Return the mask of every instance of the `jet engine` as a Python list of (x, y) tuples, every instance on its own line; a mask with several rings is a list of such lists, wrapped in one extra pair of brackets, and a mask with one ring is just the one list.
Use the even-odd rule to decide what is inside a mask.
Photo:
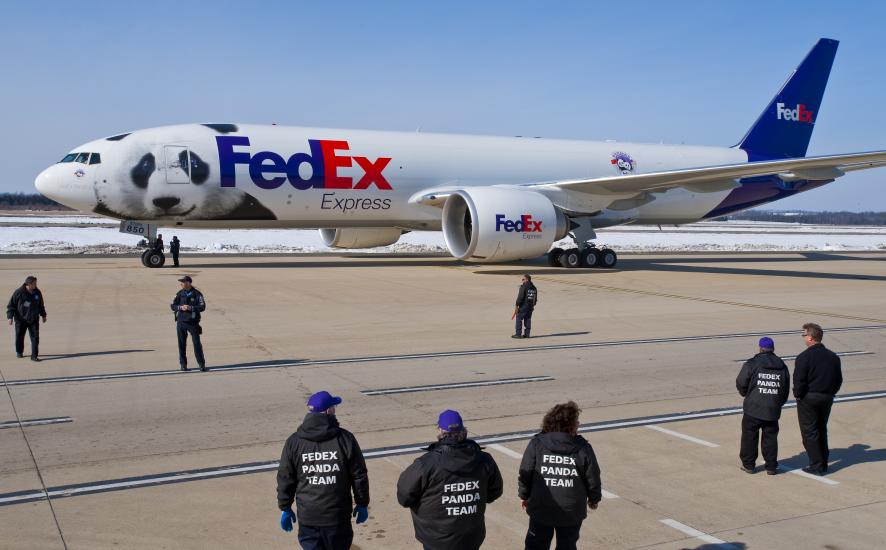
[(324, 243), (329, 247), (349, 249), (370, 248), (390, 245), (396, 243), (403, 233), (402, 229), (391, 227), (384, 227), (380, 228), (324, 228), (319, 230)]
[(505, 261), (538, 257), (548, 252), (553, 242), (564, 237), (568, 231), (568, 219), (546, 196), (534, 191), (497, 187), (463, 188), (452, 193), (446, 200), (443, 210), (442, 227), (446, 244), (452, 255), (458, 258), (483, 263)]

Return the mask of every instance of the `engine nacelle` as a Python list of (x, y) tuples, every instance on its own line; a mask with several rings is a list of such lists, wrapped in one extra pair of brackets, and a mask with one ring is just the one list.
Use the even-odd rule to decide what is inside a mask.
[(325, 228), (319, 230), (324, 242), (328, 247), (349, 249), (370, 248), (391, 245), (398, 241), (403, 232), (400, 228), (383, 227), (381, 228)]
[(554, 242), (564, 237), (568, 231), (568, 222), (566, 216), (556, 208), (548, 198), (538, 192), (508, 188), (479, 187), (463, 189), (455, 192), (447, 198), (443, 211), (442, 225), (445, 241), (452, 255), (458, 258), (484, 263), (505, 261), (538, 257), (546, 253)]

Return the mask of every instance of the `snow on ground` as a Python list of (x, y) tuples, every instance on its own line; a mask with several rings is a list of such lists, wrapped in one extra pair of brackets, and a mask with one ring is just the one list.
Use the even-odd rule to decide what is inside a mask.
[[(886, 227), (853, 227), (808, 225), (784, 223), (706, 222), (682, 226), (623, 226), (599, 231), (597, 243), (622, 251), (758, 251), (827, 250), (850, 251), (886, 250)], [(0, 216), (0, 254), (43, 253), (73, 254), (86, 253), (124, 253), (137, 251), (138, 237), (119, 233), (116, 228), (98, 227), (113, 221), (104, 217), (69, 216)], [(325, 246), (316, 230), (293, 230), (273, 229), (251, 230), (217, 230), (165, 228), (167, 243), (173, 233), (182, 241), (182, 251), (218, 253), (288, 252), (329, 252), (334, 250)], [(413, 232), (405, 235), (395, 245), (368, 250), (380, 253), (443, 253), (447, 251), (441, 232)], [(72, 227), (52, 227), (56, 224), (77, 224)], [(560, 246), (568, 246), (571, 242), (565, 239)]]

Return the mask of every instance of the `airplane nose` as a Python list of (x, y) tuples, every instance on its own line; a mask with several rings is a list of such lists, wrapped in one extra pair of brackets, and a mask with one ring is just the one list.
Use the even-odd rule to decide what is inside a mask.
[(35, 187), (39, 193), (53, 199), (52, 195), (57, 185), (53, 176), (53, 171), (51, 167), (42, 171), (35, 180)]
[(55, 164), (42, 171), (36, 178), (34, 182), (35, 187), (42, 195), (68, 207), (85, 211), (91, 210), (95, 205), (95, 195), (92, 184), (86, 178), (75, 176), (69, 164)]
[(176, 197), (158, 197), (153, 200), (153, 204), (159, 208), (164, 210), (168, 210), (174, 207), (180, 203), (180, 199)]

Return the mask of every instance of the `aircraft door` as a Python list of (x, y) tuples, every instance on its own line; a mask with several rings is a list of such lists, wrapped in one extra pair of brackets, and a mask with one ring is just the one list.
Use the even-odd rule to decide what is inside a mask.
[(190, 183), (190, 160), (188, 147), (173, 145), (166, 145), (164, 148), (164, 164), (166, 175), (167, 184), (186, 184)]

